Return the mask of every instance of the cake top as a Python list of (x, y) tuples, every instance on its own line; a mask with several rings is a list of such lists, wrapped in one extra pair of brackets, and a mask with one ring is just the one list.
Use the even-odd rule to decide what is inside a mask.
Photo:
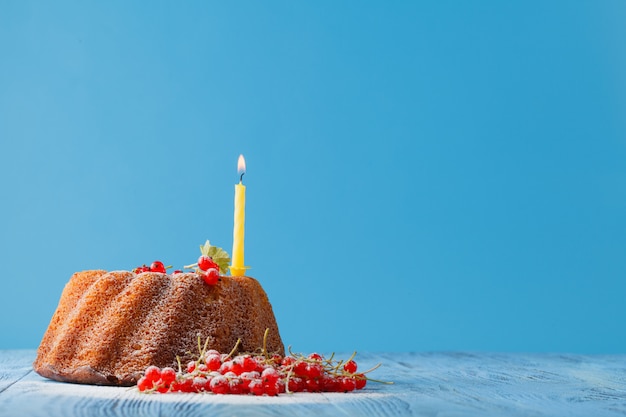
[[(183, 269), (177, 269), (172, 272), (173, 275), (186, 272), (192, 272), (197, 274), (202, 277), (205, 282), (209, 285), (216, 285), (221, 275), (226, 275), (230, 268), (229, 266), (231, 259), (228, 253), (223, 249), (219, 247), (211, 245), (208, 239), (204, 245), (199, 246), (201, 254), (196, 263), (184, 266)], [(161, 260), (156, 260), (149, 265), (144, 264), (141, 266), (134, 268), (133, 272), (137, 274), (147, 272), (167, 273), (168, 268), (169, 270), (173, 266), (166, 266)]]

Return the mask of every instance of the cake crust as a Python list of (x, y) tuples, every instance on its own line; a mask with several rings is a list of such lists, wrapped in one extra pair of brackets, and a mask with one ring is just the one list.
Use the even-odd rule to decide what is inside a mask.
[(265, 330), (269, 329), (266, 345), (268, 351), (284, 355), (284, 348), (269, 299), (258, 281), (251, 277), (222, 276), (216, 286), (207, 285), (196, 273), (183, 273), (172, 275), (149, 272), (138, 274), (127, 271), (90, 270), (75, 273), (65, 287), (57, 308), (39, 347), (33, 369), (44, 377), (60, 381), (89, 384), (126, 386), (134, 385), (148, 366), (153, 365), (160, 367), (170, 366), (177, 370), (177, 355), (183, 364), (198, 357), (198, 339), (203, 343), (208, 339), (208, 348), (228, 353), (241, 338), (239, 352), (256, 352), (262, 347)]

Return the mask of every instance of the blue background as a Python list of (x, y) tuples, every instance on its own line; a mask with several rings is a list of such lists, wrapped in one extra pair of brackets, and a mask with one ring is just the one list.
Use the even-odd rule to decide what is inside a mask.
[(1, 235), (0, 348), (37, 348), (70, 274), (83, 269), (127, 269), (158, 259), (176, 266), (194, 262), (205, 239), (231, 251), (234, 189), (238, 154), (247, 159), (246, 263), (268, 292), (285, 342), (297, 351), (406, 351), (455, 350), (626, 353), (626, 34), (626, 2), (606, 1), (257, 2), (0, 1), (0, 137)]

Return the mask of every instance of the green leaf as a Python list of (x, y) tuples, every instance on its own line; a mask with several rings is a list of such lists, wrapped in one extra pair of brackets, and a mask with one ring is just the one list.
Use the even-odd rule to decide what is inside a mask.
[(202, 255), (208, 256), (212, 258), (214, 262), (218, 265), (220, 269), (220, 273), (224, 275), (228, 272), (231, 259), (229, 255), (225, 250), (221, 248), (216, 246), (212, 246), (208, 239), (204, 245), (200, 245), (200, 250)]
[(200, 250), (202, 255), (206, 256), (210, 256), (209, 253), (208, 253), (211, 247), (210, 241), (208, 240), (206, 240), (205, 244), (200, 246)]

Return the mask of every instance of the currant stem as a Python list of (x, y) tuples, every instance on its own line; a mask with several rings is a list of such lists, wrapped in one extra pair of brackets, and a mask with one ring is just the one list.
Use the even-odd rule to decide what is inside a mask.
[(236, 351), (239, 345), (242, 341), (241, 337), (240, 339), (239, 337), (235, 345), (231, 351), (227, 356), (226, 358), (230, 358)]
[[(336, 371), (342, 372), (341, 371), (341, 367), (346, 363), (352, 360), (356, 357), (357, 353), (355, 350), (352, 355), (346, 360), (339, 360), (336, 365), (333, 369)], [(332, 357), (331, 355), (331, 360), (334, 355), (334, 352)]]
[(266, 328), (263, 338), (263, 346), (262, 355), (267, 359), (268, 354), (267, 351), (267, 339), (269, 331), (269, 328)]
[(385, 381), (374, 379), (367, 377), (366, 379), (373, 382), (380, 383), (388, 385), (392, 385), (395, 383), (391, 381)]
[(293, 393), (289, 388), (289, 382), (293, 373), (293, 369), (294, 367), (295, 366), (291, 365), (287, 374), (285, 385), (286, 392), (289, 394), (293, 394)]
[(366, 371), (360, 373), (365, 374), (371, 372), (378, 368), (383, 364), (379, 363), (378, 364)]
[(209, 341), (209, 337), (208, 336), (202, 348), (200, 348), (201, 340), (200, 335), (198, 335), (198, 341), (199, 353), (200, 353), (199, 357), (199, 361), (204, 361), (205, 353), (207, 349)]

